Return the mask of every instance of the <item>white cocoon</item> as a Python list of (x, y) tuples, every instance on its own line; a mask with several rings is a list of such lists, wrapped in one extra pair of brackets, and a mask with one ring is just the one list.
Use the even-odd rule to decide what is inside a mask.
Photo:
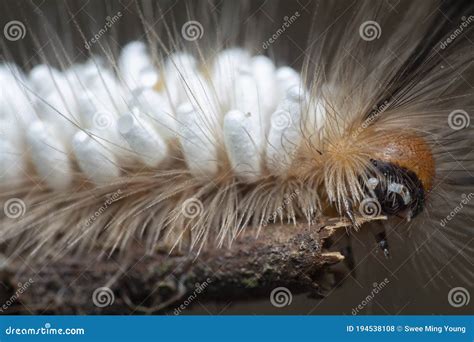
[(217, 144), (215, 136), (212, 131), (212, 121), (200, 112), (196, 110), (189, 102), (178, 107), (177, 116), (179, 124), (179, 130), (180, 140), (184, 156), (191, 173), (198, 178), (210, 178), (216, 174), (218, 170), (217, 151)]
[(18, 145), (2, 136), (0, 136), (0, 184), (11, 184), (18, 180), (22, 179), (25, 173), (23, 168), (25, 167), (25, 162), (23, 158), (21, 149), (18, 148)]
[(53, 132), (66, 148), (69, 148), (71, 140), (77, 130), (75, 124), (79, 124), (69, 111), (59, 93), (54, 91), (40, 99), (36, 99), (35, 106), (35, 110), (39, 118), (47, 124)]
[(260, 146), (263, 139), (260, 131), (254, 124), (251, 114), (236, 110), (232, 110), (225, 115), (223, 130), (226, 150), (235, 174), (241, 179), (250, 182), (256, 181), (261, 174), (261, 161)]
[(118, 122), (118, 128), (119, 132), (127, 142), (132, 150), (138, 154), (138, 158), (147, 165), (152, 167), (157, 165), (166, 157), (168, 150), (167, 145), (163, 139), (158, 133), (154, 131), (152, 127), (138, 116), (130, 113), (121, 117)]
[(151, 59), (148, 54), (145, 42), (135, 41), (128, 44), (123, 48), (119, 58), (119, 67), (122, 76), (127, 86), (132, 90), (141, 87), (152, 87), (158, 80), (158, 74), (154, 67)]
[(134, 97), (129, 102), (129, 106), (132, 108), (136, 108), (141, 113), (143, 113), (143, 119), (145, 119), (153, 125), (163, 137), (168, 138), (172, 136), (175, 136), (177, 127), (176, 119), (171, 105), (168, 101), (168, 98), (150, 88), (143, 88), (136, 91)]
[(231, 108), (235, 102), (236, 87), (235, 84), (240, 68), (248, 64), (250, 60), (250, 55), (244, 50), (237, 48), (227, 49), (219, 53), (216, 57), (214, 61), (211, 74), (212, 74), (212, 83), (214, 86), (219, 102), (224, 108)]
[(265, 56), (254, 56), (251, 61), (251, 65), (252, 73), (257, 84), (257, 89), (260, 107), (263, 112), (264, 122), (266, 122), (268, 117), (275, 109), (278, 103), (278, 86), (275, 71), (275, 67), (271, 59)]
[[(266, 121), (259, 98), (258, 87), (257, 82), (249, 70), (243, 69), (237, 77), (235, 88), (236, 93), (234, 106), (232, 108), (240, 111), (246, 114), (250, 113), (249, 117), (255, 130), (260, 136), (264, 136), (266, 131)], [(263, 139), (259, 142), (258, 149), (262, 154), (264, 148)]]
[(301, 125), (300, 127), (302, 106), (305, 102), (305, 92), (299, 89), (299, 85), (288, 90), (286, 97), (280, 104), (275, 112), (271, 116), (269, 132), (267, 141), (266, 162), (269, 169), (273, 174), (278, 175), (284, 173), (290, 168), (301, 139)]
[(297, 87), (302, 87), (300, 74), (291, 67), (285, 66), (277, 69), (276, 74), (276, 78), (279, 90), (278, 94), (278, 98), (284, 98), (287, 92), (290, 88)]
[(73, 149), (78, 162), (79, 166), (86, 176), (93, 182), (99, 185), (109, 182), (120, 175), (120, 171), (113, 154), (108, 150), (98, 141), (82, 131), (78, 131), (74, 137), (73, 144)]
[(165, 81), (166, 91), (169, 95), (171, 101), (175, 107), (184, 102), (188, 102), (188, 83), (190, 79), (198, 74), (198, 66), (195, 58), (191, 55), (183, 53), (178, 53), (176, 54), (170, 55), (165, 64)]
[(58, 191), (66, 189), (70, 184), (72, 180), (72, 172), (67, 149), (64, 144), (48, 126), (37, 120), (29, 126), (27, 134), (27, 141), (31, 152), (30, 155), (35, 168), (41, 179), (51, 188)]
[(41, 64), (36, 66), (30, 71), (29, 76), (29, 80), (33, 91), (34, 91), (40, 95), (43, 96), (52, 92), (57, 91), (58, 87), (63, 85), (66, 81), (65, 78), (60, 71), (45, 64)]

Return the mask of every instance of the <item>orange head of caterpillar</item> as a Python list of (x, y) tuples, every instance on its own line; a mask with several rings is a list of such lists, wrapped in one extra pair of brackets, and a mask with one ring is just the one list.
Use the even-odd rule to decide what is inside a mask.
[(388, 134), (380, 143), (371, 156), (371, 161), (374, 171), (367, 183), (368, 191), (374, 195), (380, 204), (381, 213), (387, 215), (395, 215), (410, 219), (418, 215), (424, 208), (427, 193), (432, 189), (435, 173), (435, 162), (430, 148), (424, 139), (414, 134)]

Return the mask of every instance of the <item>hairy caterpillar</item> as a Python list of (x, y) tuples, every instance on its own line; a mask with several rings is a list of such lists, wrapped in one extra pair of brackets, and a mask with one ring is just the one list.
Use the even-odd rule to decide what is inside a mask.
[[(84, 44), (88, 59), (80, 64), (67, 48), (67, 40), (46, 24), (43, 33), (52, 37), (51, 57), (40, 48), (44, 43), (33, 29), (27, 30), (40, 58), (39, 65), (19, 67), (8, 61), (1, 66), (1, 201), (4, 205), (0, 234), (4, 252), (11, 257), (44, 259), (72, 252), (79, 257), (92, 248), (102, 248), (108, 255), (116, 251), (125, 253), (130, 243), (138, 241), (147, 254), (162, 246), (172, 249), (199, 251), (209, 246), (229, 247), (243, 229), (271, 229), (274, 222), (311, 224), (321, 215), (347, 216), (358, 230), (357, 216), (385, 214), (390, 218), (383, 226), (402, 240), (409, 255), (423, 247), (416, 260), (429, 259), (424, 268), (431, 278), (457, 254), (472, 264), (472, 211), (468, 203), (473, 193), (472, 132), (468, 122), (473, 111), (471, 30), (467, 27), (460, 36), (446, 44), (456, 27), (471, 20), (470, 7), (459, 5), (449, 19), (432, 14), (438, 3), (396, 5), (399, 22), (392, 23), (390, 4), (358, 2), (348, 7), (336, 2), (316, 2), (308, 41), (299, 67), (284, 59), (277, 42), (301, 17), (313, 15), (300, 3), (276, 29), (262, 28), (247, 10), (245, 3), (189, 7), (183, 23), (161, 21), (161, 28), (154, 24), (166, 14), (167, 4), (152, 11), (148, 2), (108, 11), (109, 15), (103, 30), (87, 32), (66, 6), (70, 26)], [(114, 30), (125, 19), (129, 8), (135, 9), (144, 29), (139, 38), (118, 50), (113, 42)], [(2, 41), (3, 56), (9, 60), (16, 41)], [(472, 284), (472, 268), (464, 267), (460, 278)], [(462, 201), (467, 205), (451, 220), (444, 219)], [(377, 241), (387, 253), (387, 239), (382, 235)], [(366, 228), (376, 232), (377, 223)], [(210, 18), (206, 14), (220, 7)], [(251, 18), (240, 24), (239, 18)]]

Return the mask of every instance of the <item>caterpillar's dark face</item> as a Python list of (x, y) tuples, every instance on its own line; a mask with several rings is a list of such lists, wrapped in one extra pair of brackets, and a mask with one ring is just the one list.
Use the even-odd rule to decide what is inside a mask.
[(368, 186), (379, 202), (382, 215), (388, 215), (401, 216), (408, 219), (414, 218), (424, 209), (425, 191), (422, 183), (415, 173), (405, 168), (396, 165), (392, 163), (378, 160), (372, 160), (372, 163), (379, 172), (379, 177), (382, 176), (382, 180), (375, 178), (370, 178)]
[(376, 170), (370, 179), (367, 187), (372, 196), (376, 198), (380, 205), (381, 214), (401, 217), (411, 219), (418, 215), (424, 208), (427, 193), (431, 190), (435, 179), (435, 161), (432, 154), (431, 147), (423, 138), (412, 133), (395, 132), (386, 134), (385, 138), (380, 141), (377, 152), (372, 155), (371, 161)]

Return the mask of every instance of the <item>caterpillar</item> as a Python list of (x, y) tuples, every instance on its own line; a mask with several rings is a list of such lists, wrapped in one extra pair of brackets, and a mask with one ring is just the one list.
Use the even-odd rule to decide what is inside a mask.
[[(125, 252), (137, 240), (147, 255), (164, 246), (170, 250), (199, 252), (211, 246), (227, 249), (243, 230), (272, 229), (275, 223), (311, 225), (322, 216), (345, 217), (353, 223), (352, 237), (363, 231), (372, 231), (377, 243), (386, 256), (398, 238), (404, 253), (432, 278), (455, 257), (461, 258), (462, 271), (456, 275), (472, 285), (472, 199), (474, 188), (470, 117), (474, 111), (472, 87), (472, 8), (462, 2), (450, 6), (434, 1), (421, 4), (358, 1), (349, 5), (333, 1), (286, 4), (286, 17), (267, 28), (258, 21), (272, 10), (264, 3), (255, 17), (248, 2), (179, 4), (164, 2), (155, 7), (145, 1), (124, 4), (106, 4), (108, 16), (95, 32), (80, 22), (67, 2), (63, 9), (69, 29), (64, 35), (47, 22), (47, 16), (39, 9), (36, 14), (43, 26), (12, 20), (5, 26), (0, 70), (1, 98), (0, 202), (4, 205), (0, 233), (3, 253), (9, 257), (42, 260), (73, 254), (79, 257), (98, 247), (108, 255)], [(127, 15), (141, 22), (139, 33), (118, 49), (115, 39), (120, 29), (126, 29)], [(312, 24), (304, 30), (308, 37), (305, 45), (284, 38), (304, 18)], [(34, 57), (17, 55), (25, 34), (35, 49)], [(358, 217), (388, 216), (387, 222), (358, 225)], [(71, 36), (81, 42), (79, 55), (71, 53)], [(182, 20), (167, 13), (176, 7), (182, 9)], [(284, 57), (297, 48), (299, 56), (291, 61)]]

